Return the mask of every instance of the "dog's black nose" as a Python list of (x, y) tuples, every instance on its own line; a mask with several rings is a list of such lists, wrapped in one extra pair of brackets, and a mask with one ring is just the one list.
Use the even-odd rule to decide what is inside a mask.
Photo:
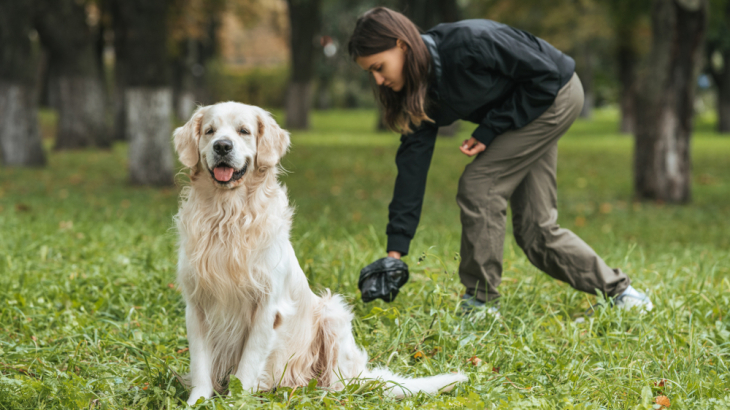
[(224, 155), (228, 153), (232, 150), (233, 146), (232, 142), (230, 140), (222, 139), (224, 140), (219, 140), (214, 143), (213, 148), (216, 153), (220, 155)]

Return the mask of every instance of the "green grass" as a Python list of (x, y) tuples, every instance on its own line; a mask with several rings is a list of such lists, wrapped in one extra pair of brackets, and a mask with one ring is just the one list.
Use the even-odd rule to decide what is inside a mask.
[[(373, 365), (387, 365), (394, 371), (420, 376), (462, 369), (471, 379), (449, 394), (433, 397), (422, 395), (400, 401), (384, 398), (381, 390), (352, 386), (342, 393), (307, 387), (252, 395), (239, 392), (203, 403), (199, 408), (283, 408), (650, 409), (655, 396), (666, 395), (672, 402), (671, 409), (722, 409), (730, 407), (730, 251), (730, 137), (713, 134), (710, 120), (700, 119), (693, 141), (693, 203), (685, 206), (632, 202), (631, 173), (632, 138), (616, 134), (616, 113), (600, 110), (592, 121), (578, 121), (560, 143), (559, 177), (560, 224), (575, 231), (613, 266), (620, 267), (631, 276), (635, 287), (648, 292), (657, 307), (649, 316), (603, 309), (583, 325), (573, 322), (596, 299), (553, 280), (530, 265), (508, 232), (505, 250), (502, 321), (479, 315), (467, 319), (455, 314), (461, 288), (457, 275), (460, 227), (455, 195), (458, 178), (467, 160), (456, 146), (474, 127), (466, 123), (456, 138), (439, 140), (429, 178), (422, 221), (407, 260), (413, 276), (394, 303), (361, 303), (356, 285), (360, 268), (384, 254), (387, 209), (396, 170), (394, 160), (398, 136), (372, 133), (374, 113), (366, 111), (336, 111), (313, 114), (313, 131), (292, 133), (293, 148), (282, 163), (289, 172), (282, 178), (297, 209), (291, 241), (314, 291), (328, 288), (344, 294), (356, 313), (354, 328), (358, 342), (369, 351)], [(175, 287), (175, 238), (171, 219), (177, 208), (177, 189), (139, 188), (127, 184), (126, 146), (120, 143), (113, 150), (49, 154), (49, 167), (40, 170), (0, 169), (0, 409), (141, 408), (152, 409), (182, 407), (187, 393), (174, 374), (186, 372), (189, 364), (182, 297)], [(466, 361), (475, 355), (483, 361), (477, 368)]]

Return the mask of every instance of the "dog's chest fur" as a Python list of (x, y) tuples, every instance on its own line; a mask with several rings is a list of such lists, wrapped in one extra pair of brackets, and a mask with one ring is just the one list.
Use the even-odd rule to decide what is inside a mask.
[(292, 212), (288, 205), (285, 191), (276, 182), (273, 186), (261, 187), (251, 194), (243, 190), (229, 191), (211, 190), (207, 187), (190, 186), (183, 193), (183, 200), (176, 220), (180, 238), (180, 262), (179, 279), (186, 297), (189, 301), (226, 303), (236, 299), (259, 300), (271, 291), (271, 274), (281, 260), (282, 250), (280, 245), (288, 243)]

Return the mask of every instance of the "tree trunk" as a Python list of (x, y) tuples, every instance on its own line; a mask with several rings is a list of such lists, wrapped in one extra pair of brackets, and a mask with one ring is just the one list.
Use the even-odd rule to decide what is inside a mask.
[(124, 57), (120, 64), (125, 76), (125, 99), (124, 103), (126, 136), (130, 143), (129, 153), (130, 175), (131, 183), (146, 185), (173, 185), (174, 165), (170, 140), (171, 135), (171, 117), (173, 113), (172, 92), (169, 82), (169, 66), (167, 56), (167, 10), (170, 0), (113, 0), (110, 5), (114, 20), (115, 32), (119, 31), (124, 39), (122, 47), (119, 51)]
[(194, 82), (192, 71), (193, 66), (197, 63), (195, 43), (195, 39), (188, 38), (181, 41), (177, 44), (178, 50), (177, 56), (172, 60), (172, 75), (174, 110), (176, 118), (182, 121), (187, 121), (190, 117), (195, 107)]
[(391, 131), (387, 126), (384, 119), (384, 111), (381, 105), (379, 103), (377, 104), (378, 110), (378, 116), (376, 122), (376, 132), (386, 132)]
[(312, 104), (311, 91), (311, 82), (313, 77), (315, 48), (315, 36), (320, 27), (320, 0), (288, 0), (290, 24), (291, 64), (291, 76), (287, 94), (287, 100), (285, 105), (286, 113), (286, 127), (292, 129), (309, 129), (309, 112)]
[(55, 146), (55, 150), (76, 149), (95, 145), (101, 147), (110, 147), (111, 139), (105, 121), (105, 95), (102, 82), (97, 75), (74, 77), (60, 76), (57, 81), (59, 104), (59, 116), (58, 131)]
[(295, 82), (291, 81), (288, 87), (286, 103), (285, 104), (287, 128), (296, 129), (308, 129), (310, 125), (309, 122), (309, 113), (311, 105), (311, 91), (312, 87), (311, 82)]
[(32, 4), (25, 0), (2, 0), (0, 4), (0, 154), (4, 166), (44, 166), (46, 161), (38, 128), (37, 111), (37, 100), (35, 84), (36, 62), (33, 58), (29, 36), (32, 26)]
[(722, 71), (713, 76), (718, 91), (717, 96), (717, 106), (718, 128), (718, 132), (723, 133), (730, 133), (730, 50), (726, 50), (722, 53), (723, 59), (723, 64)]
[(172, 90), (168, 87), (131, 87), (126, 90), (127, 136), (129, 143), (129, 158), (130, 176), (133, 183), (144, 185), (169, 185), (173, 179), (173, 173), (174, 163), (170, 143), (171, 130), (170, 115), (172, 111)]
[(693, 105), (695, 93), (695, 79), (702, 61), (701, 55), (703, 46), (707, 16), (707, 0), (654, 0), (652, 12), (652, 24), (653, 38), (648, 70), (644, 75), (637, 103), (637, 127), (634, 162), (635, 180), (635, 196), (640, 199), (680, 203), (687, 202), (691, 199), (690, 157), (689, 152), (693, 118)]
[(36, 93), (34, 87), (19, 83), (10, 83), (2, 81), (0, 85), (0, 150), (2, 154), (2, 163), (6, 166), (42, 166), (46, 163), (38, 128)]
[(82, 148), (93, 145), (108, 147), (111, 141), (106, 125), (105, 94), (96, 51), (96, 37), (87, 25), (85, 8), (74, 0), (37, 0), (35, 26), (49, 55), (49, 87), (50, 99), (59, 113), (59, 120), (55, 146), (57, 150)]
[(637, 59), (636, 52), (630, 43), (631, 39), (619, 39), (618, 58), (620, 89), (620, 111), (621, 115), (620, 132), (632, 135), (635, 131), (636, 117), (636, 75)]
[(126, 39), (127, 35), (127, 28), (123, 17), (117, 7), (114, 0), (108, 0), (103, 3), (108, 9), (112, 17), (113, 40), (114, 56), (114, 83), (112, 99), (113, 121), (113, 130), (112, 134), (115, 141), (124, 141), (127, 135), (126, 128), (126, 115), (125, 92), (127, 87), (126, 72), (127, 59), (125, 54), (128, 47)]
[(639, 45), (644, 41), (641, 27), (645, 18), (650, 16), (650, 2), (630, 0), (612, 0), (606, 3), (609, 18), (616, 35), (616, 42), (615, 53), (618, 69), (618, 78), (620, 85), (619, 103), (621, 116), (620, 131), (629, 134), (635, 134), (636, 117), (637, 70), (641, 56)]
[(218, 26), (215, 14), (221, 10), (214, 8), (208, 11), (206, 37), (202, 38), (185, 38), (177, 44), (178, 50), (177, 56), (173, 61), (173, 87), (174, 109), (177, 119), (187, 121), (195, 109), (197, 103), (210, 99), (205, 90), (205, 66), (216, 54), (215, 43), (216, 35), (215, 30)]
[(593, 68), (594, 62), (594, 56), (591, 45), (586, 42), (581, 47), (581, 69), (579, 73), (580, 79), (584, 89), (584, 103), (579, 117), (586, 118), (591, 118), (593, 109), (595, 105), (594, 76), (594, 72)]

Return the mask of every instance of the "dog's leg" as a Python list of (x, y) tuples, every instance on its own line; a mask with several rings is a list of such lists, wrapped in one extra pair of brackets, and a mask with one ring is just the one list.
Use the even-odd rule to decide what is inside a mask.
[(212, 359), (209, 345), (205, 339), (205, 329), (202, 314), (194, 307), (186, 306), (186, 321), (188, 337), (190, 357), (190, 373), (191, 383), (193, 388), (188, 400), (188, 404), (192, 405), (201, 397), (206, 399), (212, 396), (214, 392), (211, 376), (212, 366)]
[(268, 308), (260, 313), (261, 317), (254, 320), (238, 366), (235, 375), (241, 382), (244, 390), (255, 391), (258, 387), (256, 383), (260, 376), (276, 342), (276, 332), (274, 328), (275, 313), (273, 308)]

